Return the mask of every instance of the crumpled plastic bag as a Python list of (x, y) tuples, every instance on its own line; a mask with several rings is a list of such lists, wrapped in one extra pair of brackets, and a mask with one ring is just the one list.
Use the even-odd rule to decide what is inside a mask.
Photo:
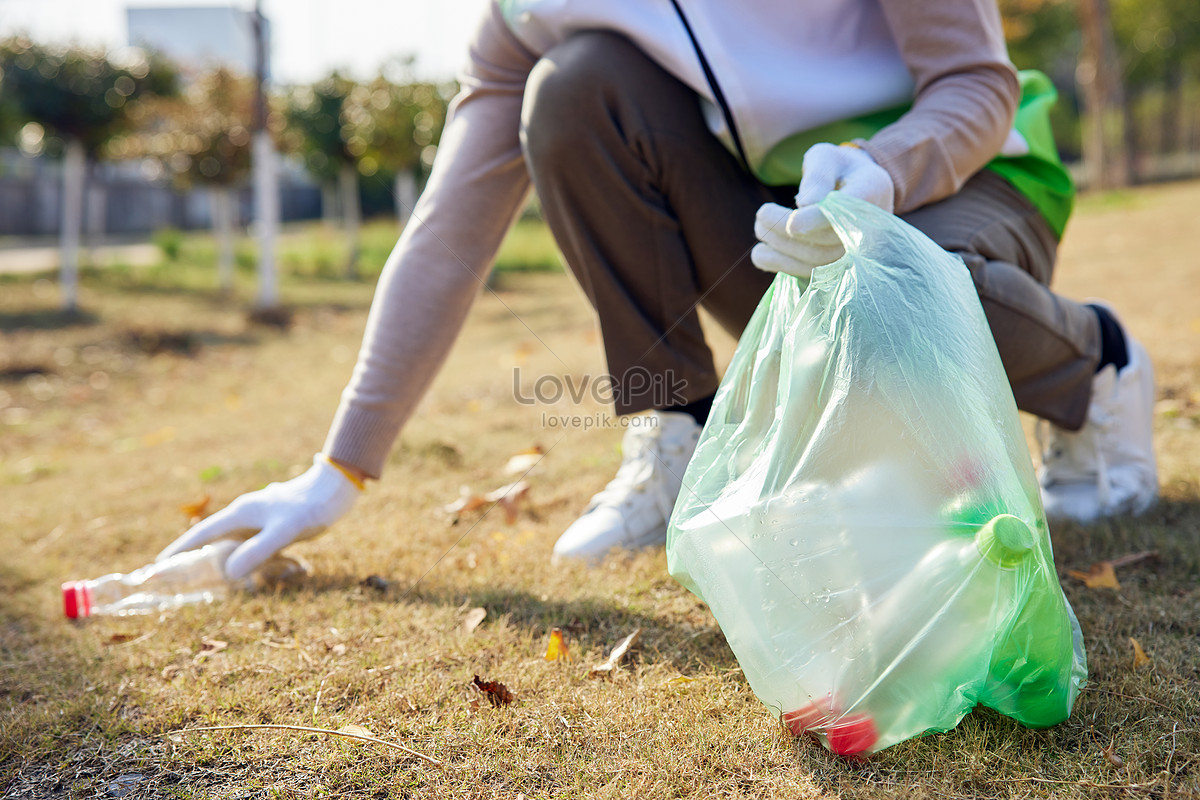
[(835, 192), (820, 204), (847, 249), (844, 258), (814, 271), (810, 283), (782, 273), (773, 281), (741, 339), (686, 473), (667, 536), (669, 572), (711, 608), (756, 695), (796, 734), (812, 734), (839, 755), (871, 753), (922, 733), (951, 729), (978, 703), (1039, 728), (1066, 719), (1087, 676), (1081, 629), (1057, 579), (1040, 495), (1013, 397), (969, 272), (963, 262), (899, 219), (864, 202)]

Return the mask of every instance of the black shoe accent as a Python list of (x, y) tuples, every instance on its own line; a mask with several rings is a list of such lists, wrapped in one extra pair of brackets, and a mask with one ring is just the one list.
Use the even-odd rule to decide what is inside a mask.
[(1087, 304), (1088, 308), (1096, 314), (1099, 324), (1101, 339), (1101, 357), (1096, 369), (1096, 373), (1109, 364), (1113, 364), (1118, 372), (1124, 368), (1129, 362), (1128, 350), (1125, 335), (1120, 324), (1112, 314), (1103, 306), (1092, 304)]
[(683, 405), (670, 407), (660, 410), (674, 412), (686, 413), (692, 416), (700, 426), (705, 425), (710, 413), (715, 395), (710, 395), (704, 398)]

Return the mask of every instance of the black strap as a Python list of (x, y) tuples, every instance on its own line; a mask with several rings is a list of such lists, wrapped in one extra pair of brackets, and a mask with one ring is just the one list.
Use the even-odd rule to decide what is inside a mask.
[(732, 113), (713, 71), (684, 13), (677, 0), (670, 0), (677, 13), (697, 54), (699, 62), (708, 83), (721, 110), (735, 147), (747, 171), (752, 171), (742, 143), (741, 138)]

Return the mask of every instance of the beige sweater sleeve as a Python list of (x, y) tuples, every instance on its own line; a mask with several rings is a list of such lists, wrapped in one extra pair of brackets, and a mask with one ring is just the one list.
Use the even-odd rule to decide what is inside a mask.
[(1020, 92), (1015, 70), (1007, 56), (1000, 15), (994, 0), (881, 0), (882, 9), (916, 84), (914, 105), (907, 114), (863, 143), (868, 153), (890, 174), (896, 187), (895, 210), (900, 214), (957, 193), (966, 180), (998, 153), (1012, 125)]
[(526, 78), (536, 59), (513, 37), (494, 2), (473, 41), (469, 63), (446, 125), (430, 180), (383, 270), (370, 311), (364, 339), (351, 380), (344, 391), (322, 452), (378, 478), (399, 430), (412, 413), (444, 361), (494, 261), (495, 255), (530, 187), (519, 143), (520, 113)]
[[(431, 179), (381, 275), (355, 370), (342, 398), (324, 447), (324, 453), (378, 478), (398, 432), (428, 388), (449, 351), (530, 185), (519, 145), (520, 112), (526, 78), (536, 59), (512, 34), (494, 2), (472, 45), (470, 61), (444, 133)], [(951, 195), (999, 150), (1012, 123), (1018, 92), (1015, 71), (1008, 61), (995, 0), (882, 0), (883, 9), (916, 82), (916, 99), (910, 112), (863, 144), (892, 177), (896, 187), (896, 208), (899, 213)]]

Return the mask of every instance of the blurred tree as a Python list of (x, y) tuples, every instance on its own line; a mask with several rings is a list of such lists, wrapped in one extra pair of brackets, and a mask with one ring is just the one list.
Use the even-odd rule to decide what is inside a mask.
[(0, 146), (10, 146), (15, 144), (17, 135), (23, 122), (20, 111), (15, 102), (14, 92), (6, 86), (4, 78), (3, 64), (0, 64)]
[(1200, 77), (1200, 4), (1193, 0), (1113, 0), (1113, 26), (1130, 93), (1131, 148), (1143, 154), (1152, 150), (1160, 154), (1185, 151), (1189, 146), (1189, 133), (1195, 122), (1188, 119), (1190, 109), (1186, 98), (1189, 84), (1194, 85)]
[(390, 75), (386, 69), (369, 84), (351, 95), (351, 102), (361, 109), (350, 116), (355, 119), (369, 120), (370, 124), (361, 128), (368, 143), (367, 152), (358, 164), (359, 173), (368, 177), (378, 174), (390, 174), (393, 179), (393, 195), (398, 222), (403, 226), (411, 215), (419, 185), (428, 172), (446, 119), (450, 90), (435, 84), (416, 80), (412, 70), (412, 60), (392, 64)]
[(24, 118), (29, 120), (20, 134), (25, 151), (35, 153), (62, 154), (64, 162), (63, 209), (61, 227), (61, 289), (63, 310), (75, 311), (78, 301), (77, 273), (85, 175), (89, 158), (95, 158), (104, 144), (128, 127), (131, 110), (139, 99), (154, 95), (170, 95), (176, 91), (177, 74), (173, 66), (158, 56), (129, 50), (123, 60), (112, 60), (104, 51), (45, 47), (19, 37), (0, 42), (0, 68), (4, 76), (4, 88)]
[(358, 190), (358, 163), (366, 153), (371, 120), (362, 115), (361, 103), (350, 102), (351, 94), (363, 88), (336, 72), (311, 86), (294, 89), (288, 99), (286, 118), (288, 124), (284, 147), (300, 156), (309, 172), (324, 184), (336, 182), (349, 249), (346, 271), (348, 277), (356, 277), (360, 249), (359, 236), (361, 217)]
[(205, 186), (210, 192), (212, 224), (218, 245), (218, 280), (221, 291), (228, 292), (233, 288), (234, 251), (234, 229), (236, 189), (246, 181), (251, 169), (251, 130), (254, 100), (253, 79), (237, 76), (225, 69), (219, 69), (197, 77), (176, 97), (155, 98), (142, 103), (130, 116), (136, 128), (108, 143), (104, 153), (115, 159), (153, 159), (179, 188)]
[[(1086, 140), (1089, 156), (1084, 168), (1092, 175), (1104, 169), (1127, 181), (1155, 175), (1144, 168), (1150, 156), (1196, 150), (1200, 125), (1190, 93), (1200, 88), (1200, 2), (1188, 0), (1000, 0), (1011, 57), (1019, 67), (1035, 67), (1049, 72), (1065, 98), (1055, 111), (1055, 123), (1065, 157), (1075, 156), (1076, 140)], [(1071, 102), (1077, 94), (1083, 109), (1083, 130), (1077, 130), (1076, 110)], [(1104, 104), (1108, 111), (1091, 113)], [(1097, 164), (1097, 159), (1107, 159), (1107, 164)]]
[(1082, 139), (1084, 164), (1089, 186), (1102, 189), (1118, 188), (1129, 185), (1133, 178), (1127, 143), (1127, 125), (1128, 113), (1122, 67), (1116, 46), (1109, 0), (1078, 0), (1078, 10), (1082, 39), (1082, 47), (1075, 76), (1082, 96), (1085, 119)]

